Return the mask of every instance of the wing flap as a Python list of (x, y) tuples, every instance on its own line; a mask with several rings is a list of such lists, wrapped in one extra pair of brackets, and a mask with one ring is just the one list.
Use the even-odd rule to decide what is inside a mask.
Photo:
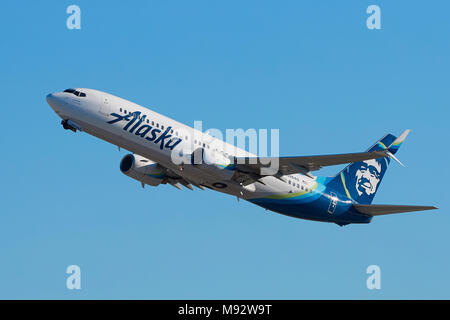
[(373, 205), (353, 204), (353, 207), (359, 212), (367, 215), (376, 216), (381, 215), (401, 213), (419, 211), (438, 209), (437, 207), (431, 206), (422, 206), (400, 205)]

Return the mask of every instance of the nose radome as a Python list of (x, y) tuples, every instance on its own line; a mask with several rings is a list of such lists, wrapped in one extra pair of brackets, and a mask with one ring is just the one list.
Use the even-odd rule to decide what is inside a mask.
[(51, 93), (46, 96), (46, 100), (50, 107), (55, 111), (56, 111), (60, 110), (63, 104), (62, 103), (61, 98), (58, 93)]
[(46, 98), (46, 99), (49, 105), (50, 103), (50, 106), (53, 101), (54, 103), (54, 95), (51, 93), (47, 95)]

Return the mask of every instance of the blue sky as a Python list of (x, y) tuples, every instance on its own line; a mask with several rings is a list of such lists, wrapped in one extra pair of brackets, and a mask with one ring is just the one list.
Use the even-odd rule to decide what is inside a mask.
[[(2, 122), (0, 139), (3, 149), (0, 191), (2, 202), (0, 218), (0, 298), (79, 299), (111, 298), (138, 299), (346, 299), (449, 298), (449, 206), (447, 196), (449, 173), (449, 91), (450, 55), (448, 1), (284, 1), (204, 1), (45, 1), (9, 1), (1, 4), (0, 19)], [(439, 206), (439, 211), (376, 217), (371, 224), (343, 226), (299, 220), (272, 213), (235, 198), (210, 191), (179, 191), (169, 186), (141, 189), (139, 183), (119, 173), (119, 161), (127, 152), (91, 136), (62, 130), (59, 119), (45, 102), (46, 94), (70, 87), (90, 87), (115, 94), (190, 125), (201, 119), (205, 128), (280, 128), (280, 155), (305, 155), (363, 151), (388, 131), (398, 135), (406, 128), (413, 130), (397, 155), (407, 166), (391, 165), (373, 202), (382, 204), (418, 204)], [(82, 290), (66, 290), (66, 267), (73, 264), (81, 266)], [(380, 5), (382, 30), (366, 29), (366, 7), (371, 4)], [(81, 30), (66, 29), (66, 7), (73, 3), (81, 7)], [(373, 263), (381, 267), (381, 290), (366, 289), (366, 268)], [(320, 172), (330, 176), (340, 170), (337, 166)]]

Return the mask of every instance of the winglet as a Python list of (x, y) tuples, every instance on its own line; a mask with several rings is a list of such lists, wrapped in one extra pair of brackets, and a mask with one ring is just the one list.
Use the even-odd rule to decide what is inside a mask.
[(408, 129), (404, 131), (403, 131), (401, 135), (393, 141), (393, 143), (387, 148), (393, 153), (394, 153), (398, 150), (400, 146), (406, 138), (409, 133), (412, 130)]
[(395, 160), (397, 162), (402, 166), (405, 167), (405, 165), (398, 159), (393, 155), (398, 151), (398, 150), (403, 142), (411, 131), (412, 130), (408, 129), (404, 131), (403, 131), (401, 135), (392, 142), (387, 149), (387, 155), (391, 158)]
[(393, 159), (402, 166), (405, 167), (405, 165), (397, 158), (389, 151), (387, 151), (386, 154)]

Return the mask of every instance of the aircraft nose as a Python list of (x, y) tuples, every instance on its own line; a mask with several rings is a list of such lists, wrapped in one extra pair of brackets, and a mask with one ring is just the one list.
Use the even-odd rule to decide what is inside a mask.
[(51, 103), (55, 103), (55, 98), (53, 94), (51, 93), (47, 95), (46, 98), (48, 104), (51, 105), (53, 104)]
[(60, 112), (63, 107), (64, 104), (61, 96), (59, 96), (59, 93), (51, 93), (46, 96), (46, 100), (50, 107), (56, 112)]

